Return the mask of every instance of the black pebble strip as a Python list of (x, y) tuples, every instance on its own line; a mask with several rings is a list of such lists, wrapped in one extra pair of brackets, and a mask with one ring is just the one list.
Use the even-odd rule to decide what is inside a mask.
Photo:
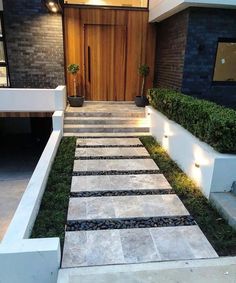
[(144, 146), (140, 144), (134, 145), (79, 145), (78, 143), (77, 147), (80, 148), (125, 148), (140, 147), (144, 147)]
[(85, 197), (98, 197), (117, 196), (124, 196), (143, 195), (164, 195), (175, 194), (175, 192), (171, 189), (158, 189), (154, 190), (130, 190), (110, 191), (93, 191), (95, 192), (90, 191), (76, 192), (72, 192), (70, 193), (70, 197), (74, 198)]
[(114, 160), (119, 159), (117, 160), (121, 159), (123, 160), (124, 159), (151, 159), (151, 157), (149, 156), (88, 156), (84, 157), (75, 157), (75, 160)]
[[(115, 138), (113, 139), (118, 138), (137, 138), (144, 137), (142, 136), (138, 135), (140, 136), (103, 136), (105, 137), (99, 136), (86, 136), (76, 137), (79, 139), (93, 139), (108, 138)], [(148, 132), (147, 135), (144, 136), (146, 136), (150, 136), (150, 135)]]
[(116, 219), (84, 220), (78, 220), (68, 221), (67, 224), (66, 231), (82, 231), (97, 230), (120, 229), (144, 228), (163, 227), (189, 226), (196, 225), (196, 223), (192, 216), (183, 216), (161, 217), (139, 218), (120, 219)]
[(72, 174), (72, 176), (85, 176), (102, 175), (129, 175), (146, 174), (158, 174), (161, 172), (158, 170), (138, 170), (122, 171), (110, 170), (108, 171), (74, 171)]

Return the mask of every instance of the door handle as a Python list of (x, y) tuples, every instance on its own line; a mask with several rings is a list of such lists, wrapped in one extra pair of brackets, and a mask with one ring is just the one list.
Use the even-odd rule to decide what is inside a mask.
[(91, 82), (91, 50), (89, 45), (88, 48), (88, 81)]

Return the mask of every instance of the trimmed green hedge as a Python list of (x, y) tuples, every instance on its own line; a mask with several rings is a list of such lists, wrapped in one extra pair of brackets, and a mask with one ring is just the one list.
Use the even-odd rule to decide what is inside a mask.
[(211, 102), (191, 97), (172, 90), (162, 89), (150, 89), (148, 93), (148, 98), (151, 105), (170, 119), (181, 125), (195, 136), (210, 145), (216, 150), (223, 153), (236, 153), (236, 111), (223, 107)]

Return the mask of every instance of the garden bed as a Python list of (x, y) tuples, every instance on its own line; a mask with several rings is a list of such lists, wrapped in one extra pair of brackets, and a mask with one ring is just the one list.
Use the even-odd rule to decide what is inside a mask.
[(32, 233), (31, 238), (38, 238), (59, 237), (62, 245), (64, 241), (65, 227), (67, 216), (67, 214), (69, 199), (74, 159), (74, 155), (76, 144), (76, 138), (72, 137), (64, 137), (61, 142), (59, 146), (58, 151), (51, 169), (47, 184), (40, 208)]
[(194, 182), (181, 170), (175, 162), (171, 160), (166, 151), (157, 143), (153, 137), (140, 137), (141, 141), (149, 152), (151, 156), (167, 179), (190, 213), (194, 218), (216, 251), (221, 256), (236, 256), (236, 232), (226, 223), (215, 209), (211, 205)]

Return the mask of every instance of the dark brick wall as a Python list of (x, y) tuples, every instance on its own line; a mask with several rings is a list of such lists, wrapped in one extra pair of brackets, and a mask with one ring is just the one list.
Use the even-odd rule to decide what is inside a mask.
[(207, 99), (223, 105), (233, 107), (231, 108), (236, 108), (236, 86), (216, 86), (212, 83), (218, 39), (221, 38), (236, 38), (236, 10), (213, 9), (195, 8), (189, 9), (189, 21), (187, 45), (185, 57), (184, 70), (182, 88), (182, 92), (201, 98)]
[(165, 20), (157, 25), (157, 43), (156, 60), (155, 67), (156, 65), (155, 76), (155, 85), (161, 87), (172, 88), (177, 90), (181, 90), (182, 82), (185, 49), (186, 45), (187, 32), (188, 22), (188, 11), (184, 11)]
[(62, 29), (62, 19), (61, 15), (49, 14), (40, 0), (3, 0), (4, 10), (4, 17), (8, 58), (11, 82), (11, 87), (54, 88), (58, 85), (65, 83), (64, 68), (63, 34)]

